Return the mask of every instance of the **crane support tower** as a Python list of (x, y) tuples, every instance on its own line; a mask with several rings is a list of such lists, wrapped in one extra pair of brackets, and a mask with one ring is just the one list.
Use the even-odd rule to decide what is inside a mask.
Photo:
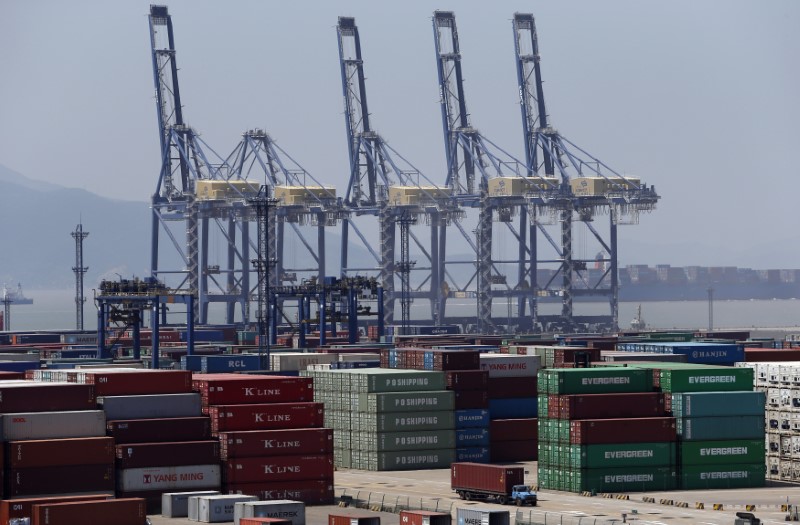
[(76, 293), (75, 297), (76, 311), (76, 330), (84, 330), (84, 304), (86, 300), (84, 296), (84, 274), (88, 271), (88, 267), (84, 266), (83, 247), (83, 241), (90, 233), (84, 231), (82, 223), (79, 223), (76, 228), (71, 234), (75, 241), (76, 246), (75, 251), (75, 265), (72, 269), (75, 275), (76, 285)]

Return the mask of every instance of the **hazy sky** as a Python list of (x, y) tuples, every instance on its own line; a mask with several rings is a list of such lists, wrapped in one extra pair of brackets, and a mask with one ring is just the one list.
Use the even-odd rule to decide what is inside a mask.
[[(621, 242), (674, 244), (676, 250), (692, 250), (696, 263), (723, 264), (713, 258), (724, 253), (762, 251), (763, 267), (800, 267), (800, 236), (796, 232), (800, 178), (793, 158), (800, 142), (800, 1), (681, 0), (668, 2), (629, 0), (461, 2), (401, 1), (180, 1), (168, 2), (174, 25), (184, 117), (219, 154), (228, 155), (247, 128), (262, 127), (318, 179), (343, 189), (349, 175), (335, 24), (339, 15), (355, 16), (361, 35), (373, 127), (432, 179), (444, 182), (445, 163), (431, 20), (433, 9), (454, 9), (458, 23), (467, 102), (474, 127), (515, 155), (524, 159), (511, 22), (515, 10), (536, 15), (548, 112), (557, 130), (618, 170), (654, 185), (663, 198), (656, 212), (620, 232)], [(0, 163), (27, 176), (120, 199), (147, 201), (155, 189), (159, 164), (158, 138), (147, 17), (150, 1), (2, 1), (0, 9)]]

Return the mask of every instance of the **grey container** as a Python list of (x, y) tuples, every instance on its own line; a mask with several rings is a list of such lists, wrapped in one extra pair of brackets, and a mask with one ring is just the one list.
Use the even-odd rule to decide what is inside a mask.
[(746, 416), (755, 415), (763, 417), (765, 412), (766, 394), (759, 391), (745, 391), (737, 392), (692, 392), (672, 394), (672, 412), (675, 417), (711, 417), (734, 416)]
[(406, 432), (391, 432), (387, 433), (367, 432), (356, 433), (355, 442), (356, 448), (365, 451), (377, 451), (381, 452), (419, 450), (428, 450), (434, 448), (455, 448), (455, 429), (446, 429), (444, 430), (430, 430)]
[(106, 433), (106, 419), (103, 410), (92, 410), (88, 411), (71, 411), (0, 414), (0, 437), (1, 441), (24, 440), (53, 439), (91, 437), (104, 437)]
[(360, 394), (358, 401), (358, 410), (362, 412), (401, 412), (422, 411), (453, 410), (455, 400), (453, 391), (442, 390), (440, 391), (398, 392)]
[(162, 516), (170, 518), (184, 517), (188, 517), (188, 501), (191, 496), (218, 495), (219, 491), (196, 491), (192, 492), (184, 492), (162, 493)]
[(455, 416), (454, 411), (445, 411), (417, 412), (411, 411), (404, 413), (358, 413), (357, 429), (363, 432), (384, 432), (455, 429)]
[[(257, 501), (257, 497), (244, 495), (212, 495), (197, 497), (197, 521), (208, 523), (231, 522), (234, 518), (234, 511), (236, 502)], [(189, 519), (192, 519), (190, 515)]]
[(510, 525), (510, 515), (508, 511), (495, 510), (484, 508), (457, 508), (457, 525)]
[(271, 500), (266, 501), (236, 502), (234, 509), (234, 524), (239, 525), (241, 518), (262, 517), (277, 518), (282, 519), (291, 520), (293, 525), (305, 525), (305, 505), (303, 502), (290, 500)]
[(187, 417), (194, 417), (201, 416), (201, 398), (199, 393), (182, 393), (178, 394), (140, 395), (114, 396), (101, 396), (97, 398), (98, 405), (102, 407), (108, 420), (153, 419)]

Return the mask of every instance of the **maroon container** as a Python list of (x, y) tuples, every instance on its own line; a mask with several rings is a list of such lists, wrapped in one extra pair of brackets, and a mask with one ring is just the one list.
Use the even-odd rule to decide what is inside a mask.
[(47, 494), (59, 494), (89, 492), (113, 492), (115, 488), (114, 469), (112, 465), (78, 465), (22, 469), (9, 469), (5, 471), (6, 498)]
[[(644, 393), (627, 393), (589, 394), (553, 396), (558, 398), (556, 404), (558, 411), (556, 417), (560, 419), (599, 419), (622, 418), (660, 417), (667, 416), (665, 402), (665, 394), (660, 392), (648, 392)], [(550, 404), (547, 411), (550, 415)]]
[(329, 428), (313, 428), (311, 429), (292, 429), (257, 431), (221, 432), (219, 438), (221, 447), (220, 455), (223, 460), (228, 458), (286, 455), (310, 455), (329, 454), (333, 452), (333, 430)]
[(534, 375), (533, 377), (490, 377), (488, 381), (488, 389), (489, 399), (505, 399), (510, 398), (533, 397), (537, 397), (537, 379)]
[(19, 384), (7, 384), (0, 386), (0, 413), (27, 412), (70, 411), (77, 410), (91, 410), (96, 409), (95, 400), (95, 388), (91, 385), (83, 385), (73, 384), (20, 381)]
[(107, 421), (107, 433), (114, 438), (117, 444), (140, 443), (149, 443), (156, 440), (172, 442), (177, 441), (192, 441), (207, 440), (211, 438), (211, 421), (209, 417), (186, 417), (182, 418), (123, 420)]
[(304, 502), (308, 505), (320, 505), (331, 504), (334, 499), (334, 489), (333, 478), (322, 480), (306, 480), (279, 482), (241, 483), (226, 484), (223, 488), (223, 492), (234, 494), (256, 495), (260, 500), (272, 500), (285, 499)]
[(84, 371), (77, 373), (78, 382), (95, 385), (95, 396), (100, 396), (187, 393), (191, 393), (191, 371), (175, 370), (149, 370), (140, 372), (96, 372)]
[(380, 525), (380, 516), (372, 514), (366, 514), (362, 512), (360, 513), (355, 513), (329, 514), (328, 519), (328, 525)]
[(496, 447), (494, 441), (490, 449), (491, 462), (506, 462), (529, 461), (534, 461), (538, 459), (538, 440), (519, 440), (515, 441), (503, 441)]
[(261, 517), (254, 517), (252, 518), (240, 518), (239, 525), (291, 525), (293, 524), (292, 520), (288, 519), (277, 518)]
[(78, 438), (22, 441), (11, 441), (6, 443), (6, 468), (19, 469), (76, 465), (108, 465), (114, 462), (114, 439), (109, 437), (92, 437), (90, 438)]
[(233, 458), (223, 464), (223, 483), (232, 484), (288, 481), (322, 479), (332, 479), (334, 474), (333, 454), (325, 455), (255, 457), (247, 458)]
[(756, 348), (744, 348), (746, 362), (794, 361), (800, 361), (800, 349), (778, 349)]
[(400, 513), (399, 525), (451, 525), (452, 521), (452, 516), (448, 513), (419, 510), (407, 510)]
[(28, 518), (32, 518), (33, 508), (34, 505), (57, 503), (88, 501), (113, 499), (115, 495), (111, 494), (99, 494), (70, 496), (26, 498), (11, 500), (0, 500), (0, 524), (7, 525), (11, 519)]
[(216, 439), (208, 441), (169, 442), (161, 443), (144, 443), (120, 445), (116, 445), (116, 465), (118, 469), (154, 467), (180, 466), (214, 464), (220, 461), (220, 443)]
[[(145, 500), (147, 514), (160, 514), (162, 510), (162, 495), (165, 491), (164, 490), (150, 491), (120, 491), (118, 490), (116, 494), (116, 498), (123, 499), (137, 498)], [(219, 491), (219, 485), (205, 488), (191, 488), (192, 491), (208, 490)]]
[(554, 348), (554, 366), (557, 367), (564, 364), (574, 364), (576, 357), (580, 357), (580, 354), (585, 354), (589, 362), (596, 362), (601, 361), (601, 352), (600, 348), (590, 348), (583, 347), (579, 348)]
[(492, 444), (504, 442), (521, 440), (525, 441), (538, 440), (538, 419), (533, 418), (529, 419), (499, 419), (490, 421), (490, 439)]
[(599, 444), (622, 443), (660, 442), (676, 441), (676, 427), (675, 418), (669, 417), (654, 417), (656, 418), (574, 420), (570, 422), (570, 444)]
[[(454, 370), (480, 370), (480, 353), (478, 350), (456, 349), (437, 349), (425, 352), (433, 352), (433, 369), (445, 371)], [(425, 359), (423, 352), (423, 364)]]
[(97, 525), (145, 525), (147, 517), (145, 500), (137, 498), (117, 499), (111, 500), (45, 504), (35, 505), (30, 525), (74, 525), (83, 523)]
[(486, 390), (488, 385), (489, 376), (488, 371), (478, 370), (456, 370), (454, 371), (448, 371), (445, 373), (447, 389), (456, 391), (473, 390)]
[(515, 466), (495, 465), (465, 462), (456, 462), (451, 464), (451, 488), (456, 491), (481, 491), (509, 495), (512, 491), (512, 486), (524, 483), (524, 468)]
[(488, 393), (484, 390), (469, 390), (465, 391), (454, 391), (454, 396), (455, 410), (468, 409), (485, 409), (489, 407), (489, 400)]
[(200, 392), (204, 405), (222, 405), (245, 404), (278, 403), (313, 401), (313, 379), (306, 377), (263, 376), (256, 376), (236, 374), (205, 374), (193, 376), (193, 390)]
[(309, 428), (322, 427), (323, 423), (324, 407), (323, 403), (302, 402), (296, 403), (257, 404), (239, 405), (225, 405), (208, 407), (212, 422), (212, 432), (218, 432), (244, 430), (263, 430), (297, 428)]

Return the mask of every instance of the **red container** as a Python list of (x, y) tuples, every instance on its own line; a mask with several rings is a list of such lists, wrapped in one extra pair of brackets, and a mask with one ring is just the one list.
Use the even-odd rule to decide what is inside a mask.
[(513, 485), (524, 484), (524, 468), (520, 467), (463, 462), (456, 462), (451, 464), (451, 488), (457, 491), (461, 490), (502, 494), (507, 495), (511, 493)]
[(180, 466), (214, 464), (220, 461), (220, 443), (216, 440), (203, 441), (174, 442), (129, 444), (116, 446), (116, 465), (118, 469), (156, 467)]
[(523, 441), (538, 440), (538, 419), (534, 418), (528, 419), (503, 419), (491, 420), (489, 430), (490, 439), (492, 444), (510, 441), (514, 441), (523, 440)]
[(5, 471), (6, 498), (47, 494), (64, 494), (86, 492), (113, 492), (115, 487), (114, 469), (112, 465), (78, 465), (22, 469), (9, 469)]
[(5, 384), (0, 387), (0, 413), (90, 410), (96, 409), (95, 390), (92, 385), (85, 385), (20, 381), (14, 384)]
[[(626, 393), (592, 394), (551, 396), (550, 402), (554, 396), (556, 399), (557, 415), (552, 416), (561, 419), (600, 419), (623, 418), (662, 417), (667, 415), (665, 403), (665, 394), (660, 392), (647, 392), (645, 393)], [(550, 405), (548, 405), (548, 417), (550, 414)]]
[(490, 377), (488, 381), (488, 391), (489, 399), (501, 399), (527, 397), (536, 397), (538, 384), (535, 376), (530, 377)]
[(96, 525), (145, 525), (147, 518), (145, 500), (138, 498), (110, 500), (43, 504), (35, 505), (32, 518), (31, 525), (76, 525), (81, 523)]
[(329, 514), (328, 519), (328, 525), (380, 525), (380, 517), (373, 514), (355, 513), (351, 514)]
[(192, 441), (209, 440), (211, 436), (211, 420), (207, 417), (184, 417), (184, 418), (120, 420), (107, 422), (107, 433), (114, 438), (117, 444), (140, 443), (148, 443), (156, 441)]
[(655, 418), (615, 419), (598, 419), (574, 420), (570, 422), (570, 444), (601, 444), (624, 443), (661, 442), (676, 441), (676, 427), (675, 418), (669, 417), (653, 417)]
[(800, 361), (800, 349), (778, 349), (756, 348), (745, 348), (744, 350), (746, 362)]
[(234, 494), (256, 495), (260, 500), (274, 500), (285, 499), (304, 502), (308, 505), (320, 505), (331, 504), (334, 499), (334, 489), (333, 478), (322, 480), (307, 480), (280, 482), (242, 483), (228, 484), (223, 487), (223, 492)]
[(446, 389), (457, 391), (472, 390), (486, 390), (488, 385), (489, 378), (488, 371), (478, 370), (457, 370), (445, 372), (446, 382)]
[(0, 371), (0, 380), (6, 381), (7, 380), (24, 380), (26, 377), (26, 372)]
[(525, 440), (505, 441), (501, 442), (496, 446), (494, 440), (490, 448), (490, 456), (492, 462), (503, 462), (534, 461), (538, 459), (538, 440)]
[[(116, 494), (117, 498), (122, 499), (138, 498), (145, 500), (147, 514), (160, 514), (162, 510), (162, 494), (167, 491), (163, 490), (149, 491), (120, 491), (118, 490)], [(219, 486), (208, 487), (208, 490), (219, 491)], [(194, 488), (190, 490), (202, 490), (204, 489)]]
[[(430, 350), (433, 354), (433, 369), (445, 371), (454, 370), (480, 370), (480, 353), (478, 350), (456, 349), (441, 349), (439, 350)], [(425, 358), (423, 352), (423, 364)]]
[(0, 525), (7, 525), (11, 519), (26, 518), (32, 518), (33, 506), (39, 504), (44, 504), (70, 502), (88, 501), (114, 499), (114, 494), (93, 494), (91, 495), (45, 497), (29, 498), (10, 500), (0, 500)]
[(468, 409), (485, 409), (489, 407), (489, 400), (488, 393), (484, 390), (469, 390), (465, 391), (454, 391), (454, 396), (455, 410)]
[(212, 423), (212, 433), (241, 430), (265, 430), (295, 428), (309, 428), (322, 427), (323, 423), (324, 407), (323, 403), (302, 402), (298, 403), (253, 404), (241, 405), (225, 405), (208, 407)]
[(124, 371), (114, 372), (109, 371), (97, 372), (86, 371), (78, 372), (76, 378), (78, 383), (95, 384), (95, 396), (163, 394), (178, 393), (192, 393), (191, 376), (191, 371), (177, 370), (145, 370), (137, 372)]
[(200, 392), (204, 405), (223, 405), (246, 404), (277, 403), (313, 401), (313, 379), (306, 377), (258, 376), (235, 374), (195, 374), (193, 378), (193, 390)]
[(232, 484), (270, 482), (301, 480), (323, 480), (332, 479), (334, 474), (333, 454), (325, 455), (297, 456), (284, 456), (237, 458), (231, 459), (223, 464), (223, 483)]
[(220, 457), (224, 460), (231, 458), (246, 457), (261, 457), (281, 455), (310, 455), (329, 454), (333, 452), (333, 430), (329, 428), (314, 428), (312, 429), (292, 429), (257, 431), (223, 432), (219, 434), (220, 447)]
[(254, 518), (240, 518), (239, 525), (292, 525), (292, 520), (288, 520), (279, 518), (256, 517)]
[(451, 525), (452, 521), (452, 516), (448, 513), (419, 510), (407, 510), (400, 513), (399, 525)]
[(114, 463), (114, 439), (109, 437), (93, 437), (89, 438), (78, 438), (22, 441), (11, 441), (6, 443), (6, 460), (5, 467), (12, 469), (23, 469), (45, 467), (53, 467), (75, 465), (108, 465)]

